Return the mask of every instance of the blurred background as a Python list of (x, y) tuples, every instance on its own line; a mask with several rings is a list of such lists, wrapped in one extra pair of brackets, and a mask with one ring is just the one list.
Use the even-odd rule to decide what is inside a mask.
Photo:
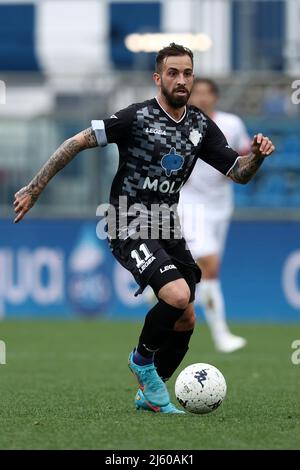
[(300, 106), (300, 0), (158, 0), (154, 1), (72, 0), (15, 1), (0, 0), (0, 317), (68, 317), (142, 318), (147, 306), (145, 298), (132, 296), (136, 286), (130, 274), (115, 262), (105, 241), (98, 240), (96, 208), (100, 203), (108, 201), (110, 184), (117, 167), (118, 157), (115, 145), (82, 153), (51, 182), (32, 211), (20, 225), (13, 225), (13, 194), (28, 182), (63, 140), (89, 126), (92, 119), (101, 119), (132, 103), (153, 97), (156, 92), (152, 79), (156, 50), (172, 41), (181, 43), (193, 49), (195, 56), (195, 72), (197, 76), (209, 76), (218, 82), (221, 94), (219, 109), (237, 114), (243, 118), (251, 135), (259, 131), (268, 135), (277, 146), (276, 155), (266, 161), (256, 177), (246, 186), (235, 185), (235, 212), (228, 238), (222, 272), (229, 321), (300, 322)]

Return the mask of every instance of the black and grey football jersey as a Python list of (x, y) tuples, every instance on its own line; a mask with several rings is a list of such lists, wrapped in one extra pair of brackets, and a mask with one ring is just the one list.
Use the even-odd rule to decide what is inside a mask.
[[(170, 207), (178, 202), (180, 190), (189, 177), (198, 158), (202, 159), (225, 175), (230, 171), (239, 155), (230, 148), (224, 135), (213, 121), (196, 107), (192, 106), (186, 106), (184, 114), (179, 121), (174, 120), (160, 105), (159, 101), (155, 98), (128, 107), (116, 113), (108, 119), (92, 121), (92, 127), (95, 132), (99, 146), (104, 146), (110, 143), (116, 143), (119, 150), (119, 166), (111, 187), (110, 202), (118, 212), (120, 205), (120, 197), (126, 197), (127, 207), (138, 204), (150, 210), (153, 204), (165, 204)], [(122, 230), (122, 226), (117, 229)]]

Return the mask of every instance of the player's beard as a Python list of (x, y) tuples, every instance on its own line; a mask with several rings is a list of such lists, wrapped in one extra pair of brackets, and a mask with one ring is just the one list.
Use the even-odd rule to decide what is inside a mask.
[(186, 93), (187, 91), (186, 95), (181, 96), (175, 95), (175, 91), (174, 91), (170, 93), (166, 88), (162, 81), (161, 87), (161, 91), (169, 105), (173, 107), (174, 108), (180, 108), (186, 105), (189, 99), (191, 92), (189, 92), (185, 87)]

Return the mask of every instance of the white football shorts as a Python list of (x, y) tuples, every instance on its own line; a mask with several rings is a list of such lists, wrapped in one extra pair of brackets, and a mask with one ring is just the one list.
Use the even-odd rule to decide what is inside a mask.
[(195, 195), (195, 191), (186, 189), (181, 194), (178, 208), (182, 229), (183, 235), (195, 260), (210, 255), (217, 254), (222, 257), (224, 250), (227, 235), (232, 212), (232, 208), (226, 204), (222, 207), (221, 201), (217, 208), (208, 203)]

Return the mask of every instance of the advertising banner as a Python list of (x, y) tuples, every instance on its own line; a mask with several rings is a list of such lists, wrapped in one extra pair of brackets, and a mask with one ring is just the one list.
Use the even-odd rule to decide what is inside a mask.
[[(96, 234), (97, 220), (31, 220), (15, 225), (9, 220), (0, 220), (0, 316), (19, 318), (44, 317), (54, 317), (71, 318), (93, 316), (109, 318), (142, 319), (149, 307), (149, 292), (134, 298), (137, 286), (131, 274), (116, 262), (106, 240), (99, 240)], [(253, 321), (284, 322), (300, 320), (300, 222), (232, 222), (229, 232), (221, 274), (228, 319), (236, 321)], [(202, 310), (197, 307), (199, 318)]]

